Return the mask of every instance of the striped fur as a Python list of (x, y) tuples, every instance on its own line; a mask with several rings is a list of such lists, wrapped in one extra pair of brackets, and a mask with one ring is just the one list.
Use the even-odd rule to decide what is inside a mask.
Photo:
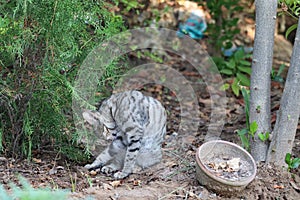
[(143, 168), (149, 167), (161, 161), (162, 156), (161, 147), (166, 131), (166, 113), (164, 108), (158, 100), (148, 96), (144, 96), (141, 92), (135, 91), (126, 91), (126, 92), (115, 94), (101, 104), (101, 107), (96, 111), (87, 111), (83, 112), (83, 117), (88, 123), (94, 127), (94, 131), (99, 131), (99, 126), (104, 125), (103, 135), (108, 139), (112, 140), (111, 144), (99, 155), (93, 163), (85, 166), (88, 169), (93, 169), (102, 167), (101, 171), (105, 173), (114, 173), (114, 177), (117, 179), (121, 179), (127, 177), (132, 171), (135, 165), (136, 164)]

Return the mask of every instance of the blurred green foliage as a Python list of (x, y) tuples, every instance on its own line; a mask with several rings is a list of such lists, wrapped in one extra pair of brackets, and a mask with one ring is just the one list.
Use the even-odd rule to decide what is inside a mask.
[(10, 184), (10, 186), (12, 190), (12, 192), (6, 192), (6, 191), (2, 185), (0, 183), (0, 199), (3, 200), (16, 200), (14, 199), (23, 200), (62, 200), (67, 199), (67, 192), (63, 190), (57, 190), (53, 191), (49, 189), (38, 189), (32, 188), (32, 186), (28, 183), (26, 179), (22, 177), (20, 177), (20, 182), (22, 186), (21, 188), (16, 186), (15, 184)]

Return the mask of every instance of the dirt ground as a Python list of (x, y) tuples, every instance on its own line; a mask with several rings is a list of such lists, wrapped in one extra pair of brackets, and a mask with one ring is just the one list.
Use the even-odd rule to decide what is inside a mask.
[[(229, 197), (225, 197), (208, 190), (199, 184), (195, 175), (195, 153), (197, 149), (204, 141), (205, 133), (210, 119), (211, 109), (210, 95), (202, 78), (190, 64), (177, 56), (169, 54), (172, 59), (171, 66), (182, 74), (191, 84), (196, 93), (200, 111), (200, 127), (195, 133), (178, 133), (180, 118), (180, 106), (175, 93), (159, 85), (148, 85), (141, 89), (146, 94), (153, 96), (161, 101), (168, 111), (168, 120), (167, 133), (163, 147), (163, 159), (161, 163), (143, 171), (136, 171), (126, 179), (119, 181), (95, 171), (89, 172), (83, 168), (84, 164), (72, 163), (61, 155), (49, 149), (45, 149), (34, 152), (32, 163), (25, 160), (15, 160), (11, 158), (0, 157), (0, 183), (9, 189), (8, 183), (13, 182), (18, 183), (18, 176), (23, 175), (35, 187), (45, 187), (65, 189), (72, 191), (68, 199), (86, 199), (90, 197), (94, 199), (105, 200), (160, 199), (201, 199), (205, 200), (212, 199), (221, 199), (246, 200), (258, 199), (263, 200), (274, 199), (296, 200), (300, 199), (300, 169), (289, 172), (285, 169), (279, 169), (274, 166), (258, 165), (257, 174), (254, 180), (241, 192)], [(244, 99), (234, 97), (231, 91), (227, 89), (226, 94), (228, 98), (226, 121), (221, 135), (221, 139), (239, 144), (241, 143), (235, 131), (245, 127)], [(283, 37), (278, 36), (275, 43), (274, 62), (277, 67), (282, 63), (288, 63), (292, 47)], [(272, 82), (272, 119), (275, 119), (275, 113), (279, 106), (280, 97), (283, 89), (283, 84), (276, 82)], [(294, 143), (293, 154), (299, 157), (300, 153), (300, 126)], [(133, 64), (141, 64), (148, 60), (140, 61), (134, 53), (129, 56)], [(199, 42), (206, 46), (206, 40)], [(251, 23), (246, 26), (255, 26)]]

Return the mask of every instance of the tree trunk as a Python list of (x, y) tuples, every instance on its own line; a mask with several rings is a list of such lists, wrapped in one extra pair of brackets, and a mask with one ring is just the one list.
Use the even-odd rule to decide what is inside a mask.
[(285, 166), (285, 157), (286, 153), (291, 153), (293, 144), (295, 137), (298, 122), (299, 118), (300, 108), (300, 49), (300, 18), (298, 24), (298, 28), (296, 34), (292, 56), (287, 78), (282, 98), (280, 104), (280, 108), (277, 114), (277, 118), (273, 133), (272, 141), (271, 142), (268, 153), (267, 162), (272, 162), (279, 166)]
[(251, 89), (250, 106), (250, 122), (256, 121), (258, 125), (258, 128), (254, 138), (251, 138), (251, 153), (256, 161), (265, 161), (267, 153), (268, 148), (268, 144), (261, 141), (258, 137), (258, 133), (263, 133), (270, 132), (270, 84), (271, 82), (270, 77), (272, 66), (274, 38), (276, 19), (277, 5), (277, 0), (256, 0), (256, 30), (254, 44), (254, 48), (252, 65), (251, 84), (250, 91)]

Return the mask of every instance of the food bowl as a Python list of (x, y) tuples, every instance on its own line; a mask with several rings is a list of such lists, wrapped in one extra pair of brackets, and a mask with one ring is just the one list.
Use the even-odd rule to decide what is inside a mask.
[(225, 141), (219, 140), (214, 140), (205, 143), (198, 148), (196, 155), (196, 177), (200, 184), (204, 186), (208, 189), (225, 196), (230, 196), (234, 193), (238, 192), (242, 190), (255, 178), (256, 174), (256, 165), (254, 160), (250, 154), (245, 150), (236, 144)]

